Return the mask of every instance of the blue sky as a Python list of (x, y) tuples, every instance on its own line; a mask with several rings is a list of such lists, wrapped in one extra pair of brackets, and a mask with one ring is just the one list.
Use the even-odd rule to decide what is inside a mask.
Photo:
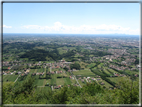
[(113, 33), (122, 34), (126, 34), (139, 35), (140, 33), (140, 4), (138, 3), (4, 3), (3, 6), (3, 33), (46, 33), (73, 34), (115, 34)]

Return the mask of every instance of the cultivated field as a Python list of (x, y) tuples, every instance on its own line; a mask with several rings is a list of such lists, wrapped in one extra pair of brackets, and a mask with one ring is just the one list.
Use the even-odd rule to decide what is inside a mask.
[(14, 82), (18, 76), (19, 75), (3, 75), (3, 82), (4, 82), (8, 81), (6, 80)]
[(75, 75), (79, 75), (86, 76), (94, 76), (96, 75), (89, 70), (91, 69), (83, 69), (85, 70), (73, 71), (74, 76)]

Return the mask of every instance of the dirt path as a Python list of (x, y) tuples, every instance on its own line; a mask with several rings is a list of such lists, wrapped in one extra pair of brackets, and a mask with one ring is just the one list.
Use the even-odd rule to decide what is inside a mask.
[(88, 83), (87, 77), (86, 80)]
[(76, 80), (76, 75), (75, 77), (71, 71), (72, 76), (75, 78), (75, 79), (77, 83), (80, 87), (81, 88), (82, 88), (77, 79)]
[(20, 75), (19, 75), (15, 81), (14, 80), (14, 84), (18, 79)]

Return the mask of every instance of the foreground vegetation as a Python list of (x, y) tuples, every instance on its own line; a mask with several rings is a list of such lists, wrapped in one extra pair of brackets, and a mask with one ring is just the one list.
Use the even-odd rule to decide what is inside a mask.
[(108, 88), (103, 88), (95, 82), (91, 83), (88, 83), (81, 88), (72, 86), (72, 84), (69, 88), (66, 84), (65, 86), (58, 90), (53, 91), (45, 89), (45, 88), (39, 91), (39, 90), (35, 84), (34, 86), (34, 78), (30, 78), (30, 76), (28, 76), (26, 80), (24, 80), (20, 85), (17, 81), (17, 83), (9, 82), (4, 82), (3, 85), (3, 104), (138, 104), (139, 102), (139, 84), (138, 79), (132, 81), (130, 78), (123, 78), (118, 82), (117, 86), (118, 86), (116, 89), (112, 90), (106, 89)]

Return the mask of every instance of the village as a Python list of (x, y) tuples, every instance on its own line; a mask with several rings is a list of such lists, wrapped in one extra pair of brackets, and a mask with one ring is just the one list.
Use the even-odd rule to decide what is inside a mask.
[[(16, 82), (18, 79), (19, 78), (24, 77), (28, 75), (36, 76), (40, 78), (39, 81), (42, 77), (44, 81), (40, 83), (36, 83), (40, 86), (37, 87), (48, 87), (50, 86), (52, 90), (62, 88), (65, 82), (70, 88), (70, 85), (77, 86), (81, 87), (80, 88), (88, 82), (90, 83), (94, 81), (95, 81), (102, 86), (108, 85), (106, 87), (111, 89), (116, 88), (114, 87), (112, 88), (112, 85), (111, 85), (101, 78), (101, 76), (97, 75), (90, 71), (90, 67), (96, 66), (95, 65), (95, 63), (88, 64), (84, 66), (83, 66), (85, 63), (81, 65), (82, 69), (81, 67), (82, 70), (70, 69), (70, 64), (74, 63), (76, 62), (66, 62), (65, 60), (61, 60), (57, 62), (48, 63), (42, 62), (44, 61), (39, 61), (39, 62), (34, 64), (32, 63), (28, 63), (22, 64), (22, 61), (4, 62), (3, 61), (3, 66), (7, 66), (8, 71), (3, 71), (4, 78), (5, 81), (9, 81), (9, 79), (6, 80), (5, 76), (7, 75), (16, 76), (15, 80), (12, 81)], [(95, 67), (93, 68), (95, 69), (105, 71), (106, 75), (107, 74), (111, 76), (107, 78), (114, 78), (119, 77), (117, 78), (123, 77), (127, 77), (128, 75), (115, 71), (114, 69), (119, 70), (129, 70), (130, 73), (130, 71), (136, 76), (134, 77), (138, 77), (139, 76), (138, 72), (132, 70), (140, 69), (139, 68), (140, 66), (138, 65), (133, 68), (130, 69), (127, 65), (128, 65), (127, 62), (123, 61), (120, 64), (123, 66), (117, 66), (113, 64), (109, 64), (111, 62), (112, 62), (109, 58), (109, 56), (104, 56), (100, 61), (101, 63)], [(13, 69), (14, 65), (22, 66), (23, 65), (28, 68), (23, 68), (20, 70), (15, 70)], [(65, 70), (64, 68), (66, 67), (67, 69)], [(50, 77), (48, 80), (47, 77)], [(109, 65), (108, 67), (108, 63)], [(46, 79), (46, 83), (45, 81)]]
[[(32, 37), (23, 37), (25, 39), (15, 38), (18, 42), (6, 39), (4, 39), (4, 52), (3, 56), (2, 67), (3, 81), (8, 82), (12, 81), (13, 82), (21, 82), (29, 76), (35, 78), (35, 85), (40, 89), (45, 88), (55, 90), (53, 89), (58, 89), (67, 84), (69, 88), (72, 85), (82, 88), (85, 84), (95, 82), (105, 88), (112, 89), (116, 88), (115, 84), (117, 84), (119, 80), (123, 77), (129, 78), (130, 76), (139, 77), (139, 69), (141, 68), (139, 62), (139, 53), (138, 49), (139, 43), (138, 38), (130, 38), (126, 39), (122, 38), (117, 39), (109, 37), (79, 37), (75, 36), (71, 37), (67, 36), (62, 36), (62, 38), (57, 36), (53, 37), (44, 37), (40, 38), (30, 36)], [(71, 68), (71, 65), (77, 63), (78, 63), (80, 67), (79, 69)], [(38, 53), (38, 49), (42, 49), (41, 53)], [(33, 52), (27, 53), (34, 48)], [(43, 56), (42, 51), (43, 53), (48, 52)], [(21, 57), (22, 54), (25, 57)], [(34, 58), (31, 57), (34, 55)], [(10, 48), (10, 44), (12, 44)]]

